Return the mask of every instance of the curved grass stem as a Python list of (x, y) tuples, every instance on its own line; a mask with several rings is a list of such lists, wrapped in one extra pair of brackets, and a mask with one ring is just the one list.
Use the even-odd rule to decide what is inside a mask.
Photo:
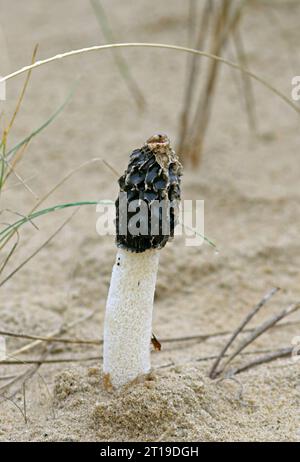
[(134, 42), (132, 43), (118, 43), (92, 46), (61, 53), (46, 59), (37, 61), (34, 64), (25, 66), (1, 78), (0, 83), (7, 81), (32, 69), (72, 56), (83, 54), (88, 52), (99, 51), (116, 48), (154, 48), (171, 50), (194, 54), (199, 56), (218, 61), (242, 72), (259, 82), (283, 100), (299, 114), (300, 114), (300, 108), (295, 104), (283, 93), (268, 82), (265, 78), (261, 77), (236, 63), (222, 57), (203, 51), (181, 46), (167, 44)]

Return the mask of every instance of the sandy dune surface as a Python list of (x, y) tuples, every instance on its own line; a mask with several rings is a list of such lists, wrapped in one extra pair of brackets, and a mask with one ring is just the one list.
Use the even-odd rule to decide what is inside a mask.
[[(299, 115), (262, 85), (254, 83), (259, 136), (254, 138), (249, 132), (238, 72), (223, 65), (217, 88), (201, 166), (198, 170), (185, 169), (183, 184), (184, 199), (205, 199), (205, 234), (217, 244), (218, 252), (206, 244), (200, 247), (186, 247), (182, 236), (162, 250), (156, 293), (153, 330), (160, 339), (232, 331), (255, 304), (274, 286), (282, 289), (259, 314), (252, 326), (300, 299), (299, 268), (300, 264)], [(300, 441), (300, 364), (289, 357), (249, 370), (233, 380), (213, 381), (207, 377), (213, 360), (228, 338), (228, 334), (190, 341), (162, 342), (162, 352), (153, 352), (153, 370), (150, 379), (129, 389), (109, 394), (101, 386), (101, 347), (54, 343), (47, 359), (92, 358), (81, 362), (45, 363), (26, 384), (27, 424), (22, 416), (23, 396), (20, 392), (10, 401), (0, 402), (0, 441), (7, 441), (289, 441)], [(31, 142), (19, 170), (39, 198), (70, 170), (93, 158), (105, 158), (120, 173), (126, 168), (129, 153), (155, 132), (162, 131), (176, 144), (183, 94), (187, 56), (176, 51), (131, 49), (122, 51), (148, 103), (143, 113), (138, 111), (109, 51), (83, 55), (45, 66), (33, 72), (29, 88), (10, 141), (12, 145), (43, 123), (65, 98), (76, 79), (80, 79), (72, 99), (56, 121)], [(0, 329), (44, 336), (93, 311), (93, 317), (76, 325), (64, 337), (92, 339), (102, 339), (104, 309), (115, 252), (113, 236), (99, 237), (96, 232), (97, 213), (94, 205), (82, 208), (51, 243), (0, 289)], [(1, 47), (6, 49), (1, 75), (28, 64), (35, 43), (39, 43), (39, 57), (48, 57), (60, 52), (105, 42), (89, 2), (65, 0), (57, 3), (34, 0), (19, 2), (1, 0)], [(300, 5), (276, 9), (281, 31), (262, 6), (250, 8), (243, 22), (243, 35), (251, 70), (265, 77), (284, 93), (290, 96), (292, 76), (299, 74)], [(106, 0), (105, 5), (119, 41), (147, 41), (187, 45), (187, 10), (182, 0), (167, 0), (163, 2)], [(118, 190), (115, 175), (99, 160), (80, 170), (50, 197), (44, 206), (80, 200), (114, 199)], [(46, 239), (71, 212), (66, 210), (37, 220), (38, 231), (28, 223), (21, 231), (22, 243), (7, 274)], [(289, 318), (293, 323), (268, 332), (248, 347), (247, 352), (289, 347), (300, 332), (299, 313)], [(30, 192), (19, 186), (8, 189), (1, 198), (1, 209), (6, 208), (26, 214), (36, 201)], [(23, 80), (20, 76), (8, 83), (6, 111), (14, 109)], [(0, 387), (17, 374), (28, 369), (28, 365), (1, 366)], [(9, 353), (28, 343), (25, 339), (6, 338)], [(22, 356), (22, 360), (39, 358), (40, 350), (36, 349)], [(250, 356), (238, 357), (235, 364), (244, 364)], [(233, 45), (228, 47), (227, 56), (234, 59)]]

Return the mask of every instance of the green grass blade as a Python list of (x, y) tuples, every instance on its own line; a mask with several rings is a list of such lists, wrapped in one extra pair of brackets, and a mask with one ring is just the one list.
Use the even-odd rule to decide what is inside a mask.
[(76, 81), (75, 85), (74, 85), (64, 101), (52, 115), (39, 127), (15, 146), (7, 152), (6, 157), (8, 158), (14, 154), (17, 151), (25, 144), (29, 142), (29, 141), (43, 130), (52, 123), (63, 110), (72, 98), (75, 90), (78, 83), (78, 81)]
[(49, 208), (44, 209), (36, 211), (29, 215), (18, 220), (14, 223), (8, 226), (0, 232), (0, 243), (7, 237), (9, 233), (18, 229), (24, 224), (35, 219), (36, 218), (46, 214), (72, 207), (80, 206), (85, 205), (95, 205), (99, 204), (108, 205), (114, 204), (114, 201), (105, 200), (101, 201), (90, 201), (74, 202), (56, 205)]
[[(0, 232), (0, 243), (8, 237), (10, 233), (14, 232), (19, 229), (22, 225), (35, 219), (39, 217), (56, 211), (61, 210), (72, 207), (78, 207), (84, 205), (95, 205), (99, 204), (106, 205), (112, 205), (116, 202), (109, 200), (104, 200), (100, 201), (89, 201), (73, 202), (56, 205), (48, 208), (36, 211), (27, 216), (24, 217), (12, 224), (7, 226), (5, 229)], [(184, 227), (189, 229), (193, 231), (197, 235), (201, 236), (210, 246), (216, 249), (216, 245), (209, 239), (205, 236), (191, 228), (183, 224)]]

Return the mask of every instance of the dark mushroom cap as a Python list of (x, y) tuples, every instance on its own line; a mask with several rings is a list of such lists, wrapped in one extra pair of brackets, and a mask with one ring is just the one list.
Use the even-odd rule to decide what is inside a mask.
[[(168, 240), (174, 236), (174, 229), (177, 223), (177, 214), (180, 201), (180, 178), (182, 174), (182, 167), (175, 153), (172, 149), (168, 137), (162, 134), (157, 134), (148, 139), (146, 143), (139, 149), (135, 149), (131, 154), (127, 169), (119, 179), (120, 192), (125, 194), (127, 209), (125, 213), (118, 196), (116, 203), (116, 240), (117, 246), (133, 252), (143, 252), (149, 249), (159, 249), (165, 246)], [(128, 225), (132, 217), (142, 209), (146, 212), (140, 219), (141, 235), (132, 234)], [(137, 201), (144, 201), (144, 209), (138, 208), (133, 212), (128, 212), (128, 205), (134, 201), (136, 206), (141, 203)], [(126, 224), (126, 234), (121, 234), (119, 227), (121, 220)], [(150, 225), (155, 221), (157, 226), (154, 232)], [(145, 234), (142, 221), (146, 222), (147, 233)]]

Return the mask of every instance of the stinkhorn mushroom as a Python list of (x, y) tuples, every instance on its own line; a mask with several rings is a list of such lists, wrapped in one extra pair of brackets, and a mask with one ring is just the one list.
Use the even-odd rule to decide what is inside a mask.
[(113, 267), (106, 308), (104, 328), (104, 380), (107, 387), (118, 388), (148, 374), (151, 368), (150, 355), (153, 303), (159, 259), (159, 250), (166, 245), (167, 241), (174, 236), (174, 229), (177, 223), (178, 208), (180, 201), (180, 179), (182, 167), (166, 135), (153, 135), (140, 149), (135, 150), (131, 153), (128, 166), (125, 172), (119, 179), (120, 193), (116, 203), (116, 243), (118, 248), (115, 263)]

